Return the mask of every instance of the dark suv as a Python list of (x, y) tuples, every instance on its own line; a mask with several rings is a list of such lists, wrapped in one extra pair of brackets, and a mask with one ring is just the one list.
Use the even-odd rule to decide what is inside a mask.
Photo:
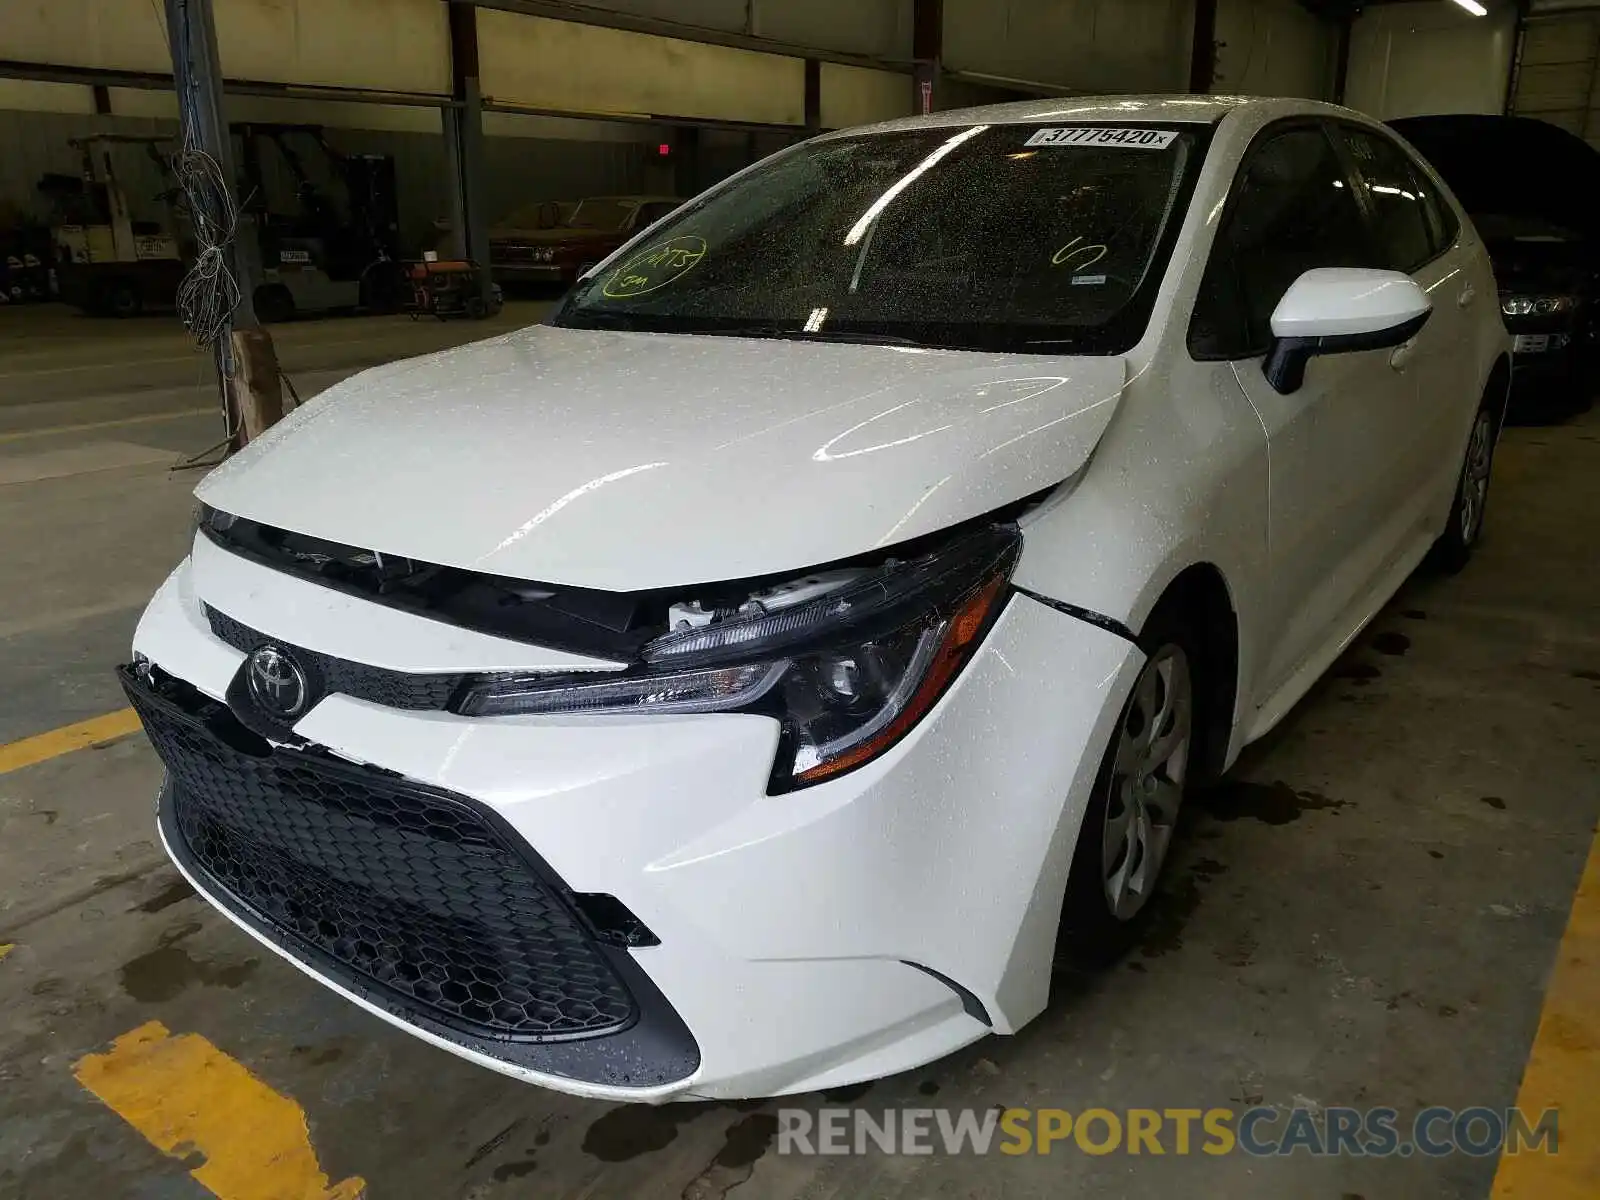
[(1389, 124), (1430, 161), (1465, 207), (1488, 246), (1495, 269), (1505, 323), (1515, 337), (1513, 404), (1520, 413), (1587, 408), (1600, 374), (1600, 152), (1561, 128), (1536, 119), (1485, 115), (1453, 115), (1400, 119)]

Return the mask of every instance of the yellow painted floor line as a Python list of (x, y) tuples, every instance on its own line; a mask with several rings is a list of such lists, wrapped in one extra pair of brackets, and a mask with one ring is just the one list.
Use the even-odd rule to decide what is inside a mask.
[(332, 1185), (316, 1158), (303, 1109), (293, 1100), (275, 1091), (199, 1034), (174, 1035), (154, 1020), (118, 1038), (107, 1053), (89, 1055), (75, 1063), (74, 1074), (80, 1083), (161, 1151), (190, 1165), (192, 1177), (220, 1200), (357, 1200), (365, 1194), (366, 1182), (357, 1176)]
[(1600, 1195), (1600, 839), (1592, 844), (1546, 993), (1540, 1023), (1519, 1090), (1517, 1105), (1531, 1122), (1545, 1109), (1559, 1108), (1558, 1154), (1530, 1152), (1502, 1156), (1494, 1182), (1491, 1200), (1591, 1200)]
[(52, 759), (79, 749), (126, 735), (138, 730), (141, 726), (132, 708), (120, 710), (0, 746), (0, 775)]

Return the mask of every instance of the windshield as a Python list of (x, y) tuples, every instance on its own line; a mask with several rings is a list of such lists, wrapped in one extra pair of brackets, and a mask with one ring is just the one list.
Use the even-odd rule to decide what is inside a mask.
[(496, 229), (531, 230), (549, 229), (561, 225), (577, 206), (577, 202), (548, 200), (528, 205), (516, 210), (496, 223)]
[(1139, 339), (1191, 188), (1205, 128), (1003, 125), (844, 136), (813, 141), (778, 155), (732, 183), (688, 205), (602, 271), (579, 283), (550, 321), (572, 327), (895, 341), (950, 348), (1092, 353), (1122, 352)]
[(563, 225), (574, 228), (610, 231), (620, 230), (636, 205), (613, 199), (585, 199), (563, 220)]

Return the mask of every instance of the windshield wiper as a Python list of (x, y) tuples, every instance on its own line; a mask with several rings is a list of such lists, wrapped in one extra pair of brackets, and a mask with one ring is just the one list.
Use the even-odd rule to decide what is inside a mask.
[(649, 328), (635, 321), (630, 314), (591, 309), (582, 309), (566, 312), (559, 306), (546, 320), (562, 317), (561, 323), (573, 328), (601, 330), (636, 331), (645, 331)]
[(781, 325), (722, 325), (716, 322), (698, 323), (687, 321), (682, 324), (657, 324), (649, 320), (637, 321), (630, 313), (613, 313), (590, 308), (581, 308), (568, 312), (559, 310), (546, 320), (572, 327), (579, 328), (807, 341), (843, 344), (879, 345), (925, 348), (949, 348), (903, 336), (873, 332), (827, 331), (812, 331)]
[(878, 333), (841, 331), (813, 331), (773, 325), (769, 326), (737, 327), (724, 330), (708, 329), (703, 332), (734, 336), (837, 343), (842, 344), (887, 345), (930, 348), (930, 344), (900, 335)]

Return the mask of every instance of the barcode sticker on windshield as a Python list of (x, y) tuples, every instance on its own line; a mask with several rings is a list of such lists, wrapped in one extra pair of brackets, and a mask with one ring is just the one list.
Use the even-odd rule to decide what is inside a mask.
[(1025, 143), (1028, 147), (1041, 146), (1101, 146), (1158, 150), (1166, 149), (1179, 135), (1177, 131), (1099, 126), (1043, 128), (1034, 132)]

